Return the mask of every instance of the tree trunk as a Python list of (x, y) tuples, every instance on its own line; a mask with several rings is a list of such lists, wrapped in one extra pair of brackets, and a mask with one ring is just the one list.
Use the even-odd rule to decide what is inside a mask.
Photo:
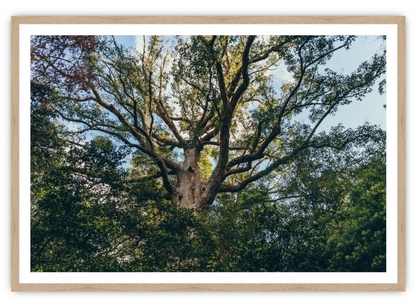
[(178, 175), (178, 206), (182, 207), (198, 209), (200, 203), (201, 197), (201, 189), (202, 185), (200, 176), (201, 172), (199, 163), (200, 159), (200, 151), (195, 148), (190, 149), (185, 151), (185, 158), (181, 169)]

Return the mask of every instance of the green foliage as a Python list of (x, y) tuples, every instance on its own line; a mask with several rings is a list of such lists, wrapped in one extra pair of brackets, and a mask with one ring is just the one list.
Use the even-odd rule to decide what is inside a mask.
[[(280, 186), (279, 198), (287, 197), (276, 201), (267, 186), (274, 181), (265, 179), (263, 187), (254, 185), (237, 194), (222, 194), (208, 212), (197, 216), (189, 209), (177, 208), (160, 196), (160, 184), (150, 181), (135, 182), (134, 186), (126, 194), (117, 183), (116, 176), (110, 176), (117, 162), (110, 158), (117, 155), (107, 140), (99, 139), (91, 143), (89, 151), (82, 151), (73, 158), (66, 156), (66, 160), (80, 160), (91, 165), (91, 173), (111, 180), (111, 187), (105, 192), (95, 192), (94, 188), (68, 170), (68, 166), (59, 166), (43, 173), (41, 183), (33, 184), (32, 217), (32, 271), (127, 271), (142, 272), (167, 271), (262, 272), (385, 271), (385, 166), (381, 159), (363, 165), (354, 170), (342, 167), (343, 162), (338, 163), (336, 168), (327, 168), (334, 165), (329, 158), (326, 165), (321, 160), (304, 156), (292, 178), (288, 177), (284, 187)], [(343, 158), (348, 159), (349, 153), (343, 152)]]
[(366, 148), (358, 150), (353, 145), (342, 150), (330, 149), (310, 150), (297, 160), (292, 169), (286, 173), (280, 173), (278, 183), (272, 179), (264, 179), (263, 185), (252, 186), (233, 196), (224, 194), (218, 197), (218, 203), (210, 211), (211, 226), (219, 238), (222, 263), (220, 271), (239, 272), (244, 271), (291, 272), (351, 272), (355, 271), (368, 272), (383, 272), (386, 267), (385, 257), (386, 251), (385, 236), (385, 189), (385, 159), (384, 146), (378, 135), (380, 131), (376, 129), (371, 139), (366, 139)]
[(386, 169), (385, 164), (381, 159), (376, 159), (366, 166), (356, 170), (354, 178), (355, 182), (348, 194), (348, 199), (344, 212), (338, 214), (333, 223), (331, 223), (332, 231), (327, 244), (328, 251), (331, 255), (330, 262), (330, 271), (375, 272), (386, 272)]
[[(125, 174), (120, 166), (125, 154), (124, 148), (115, 147), (108, 138), (98, 137), (81, 146), (66, 146), (65, 141), (55, 137), (57, 129), (50, 121), (49, 113), (38, 109), (33, 106), (32, 137), (38, 145), (33, 145), (32, 174), (31, 201), (32, 205), (31, 236), (31, 270), (41, 272), (81, 272), (152, 271), (204, 271), (216, 255), (216, 241), (206, 223), (200, 220), (188, 209), (178, 209), (160, 196), (160, 186), (154, 181), (135, 182), (134, 187), (124, 185), (121, 180)], [(49, 139), (35, 137), (48, 128)], [(40, 164), (38, 156), (44, 156), (49, 153)]]
[[(326, 131), (317, 131), (322, 120), (342, 106), (361, 99), (373, 89), (377, 81), (385, 72), (385, 53), (375, 55), (347, 76), (324, 66), (335, 50), (349, 48), (356, 36), (279, 36), (251, 38), (246, 36), (176, 37), (174, 48), (168, 49), (160, 36), (154, 36), (147, 40), (143, 50), (132, 50), (119, 45), (113, 37), (41, 36), (33, 38), (33, 56), (31, 92), (31, 271), (38, 272), (344, 272), (356, 271), (382, 272), (386, 270), (386, 195), (385, 132), (378, 127), (365, 124), (354, 130), (338, 125)], [(211, 187), (213, 198), (201, 211), (179, 207), (175, 191), (180, 183), (178, 173), (193, 172), (192, 166), (200, 166), (201, 194)], [(285, 81), (278, 92), (271, 70), (283, 64), (294, 80)], [(199, 151), (197, 163), (183, 168), (185, 153), (193, 147)], [(196, 180), (189, 179), (190, 188), (195, 191)], [(303, 116), (308, 122), (293, 119), (299, 115)], [(382, 80), (378, 91), (384, 92)], [(126, 168), (126, 159), (130, 159), (130, 167)]]
[(55, 92), (51, 89), (44, 86), (36, 85), (32, 83), (31, 86), (31, 140), (31, 172), (32, 174), (40, 171), (52, 165), (56, 162), (62, 152), (62, 147), (63, 141), (58, 136), (59, 132), (58, 127), (54, 121), (53, 106), (51, 103), (55, 96)]

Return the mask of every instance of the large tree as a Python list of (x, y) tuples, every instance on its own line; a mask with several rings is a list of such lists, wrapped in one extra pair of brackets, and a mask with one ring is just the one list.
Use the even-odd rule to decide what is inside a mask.
[[(131, 188), (138, 187), (145, 180), (161, 180), (166, 198), (179, 207), (194, 208), (197, 214), (209, 209), (221, 192), (234, 194), (243, 190), (251, 183), (286, 170), (310, 150), (341, 149), (358, 139), (364, 140), (372, 137), (374, 131), (366, 127), (353, 131), (336, 127), (327, 132), (317, 130), (325, 118), (335, 113), (339, 107), (361, 99), (372, 90), (376, 82), (385, 73), (386, 51), (374, 55), (360, 65), (348, 76), (325, 66), (334, 53), (348, 50), (357, 37), (351, 36), (197, 36), (172, 38), (175, 46), (170, 48), (159, 36), (144, 39), (143, 50), (132, 50), (118, 44), (114, 37), (75, 36), (34, 36), (31, 42), (32, 86), (44, 86), (56, 96), (50, 108), (59, 118), (73, 128), (72, 135), (90, 134), (97, 131), (120, 142), (130, 148), (136, 169), (123, 179)], [(273, 81), (273, 70), (284, 67), (292, 76), (279, 89)], [(71, 141), (77, 141), (68, 131), (65, 137)], [(306, 123), (295, 119), (299, 115), (305, 116)]]

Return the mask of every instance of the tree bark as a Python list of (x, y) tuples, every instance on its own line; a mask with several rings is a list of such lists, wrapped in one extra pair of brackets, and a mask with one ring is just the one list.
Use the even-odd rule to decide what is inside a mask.
[(178, 174), (178, 192), (177, 196), (178, 200), (178, 206), (182, 207), (198, 209), (200, 203), (201, 197), (201, 190), (202, 186), (201, 179), (201, 172), (199, 163), (200, 159), (200, 151), (196, 148), (192, 148), (185, 151), (185, 158), (183, 163), (181, 169)]

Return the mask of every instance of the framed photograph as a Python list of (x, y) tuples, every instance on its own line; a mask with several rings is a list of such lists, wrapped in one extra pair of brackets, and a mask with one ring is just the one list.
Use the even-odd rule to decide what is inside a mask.
[(405, 291), (405, 17), (60, 17), (12, 17), (12, 260), (11, 291)]

